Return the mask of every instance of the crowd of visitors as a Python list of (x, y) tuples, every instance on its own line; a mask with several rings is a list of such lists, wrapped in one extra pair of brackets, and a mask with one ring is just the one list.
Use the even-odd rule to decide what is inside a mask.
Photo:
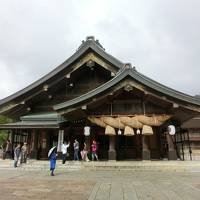
[[(14, 167), (19, 167), (17, 166), (24, 164), (22, 163), (27, 163), (28, 151), (28, 146), (26, 142), (22, 143), (24, 144), (18, 143), (12, 150), (12, 144), (10, 140), (7, 140), (5, 144), (4, 145), (4, 150), (3, 159), (5, 159), (10, 158), (10, 159), (14, 158)], [(88, 157), (89, 153), (91, 156), (89, 157), (93, 160), (91, 161), (97, 160), (98, 162), (98, 152), (97, 154), (98, 147), (97, 143), (94, 139), (92, 142), (91, 147), (86, 146), (88, 145), (84, 141), (83, 148), (80, 152), (80, 148), (79, 143), (77, 139), (75, 139), (73, 144), (73, 148), (74, 156), (73, 154), (74, 161), (79, 161), (80, 159), (83, 161), (89, 162), (90, 160)], [(51, 176), (54, 176), (54, 171), (56, 166), (57, 152), (57, 147), (55, 146), (49, 150), (48, 155), (48, 156), (50, 160), (50, 166)], [(61, 152), (62, 150), (62, 164), (65, 164), (66, 161), (69, 156), (68, 148), (70, 147), (70, 142), (67, 143), (66, 140), (62, 145)]]
[[(88, 157), (88, 153), (90, 152), (90, 149), (88, 148), (86, 143), (84, 142), (82, 151), (79, 152), (79, 143), (77, 139), (75, 139), (73, 144), (74, 156), (74, 161), (78, 161), (80, 160), (79, 155), (80, 152), (81, 158), (82, 160), (87, 162), (90, 161)], [(50, 160), (50, 171), (51, 171), (50, 175), (53, 176), (54, 176), (54, 171), (56, 166), (57, 152), (57, 147), (55, 146), (51, 148), (48, 153), (48, 156)], [(65, 140), (64, 143), (63, 142), (61, 150), (62, 152), (62, 164), (65, 164), (66, 161), (68, 156), (69, 156), (68, 148), (70, 147), (70, 142), (67, 143)], [(98, 148), (97, 143), (94, 139), (91, 145), (91, 157), (93, 162), (96, 159), (98, 162), (98, 156), (97, 152)]]
[(25, 163), (27, 162), (28, 152), (28, 147), (26, 142), (22, 143), (18, 143), (13, 149), (12, 144), (10, 140), (7, 140), (3, 145), (3, 160), (8, 159), (13, 159), (14, 157), (14, 167), (16, 167), (20, 164)]
[(23, 142), (25, 143), (21, 146), (20, 142), (19, 145), (18, 143), (14, 150), (14, 167), (17, 167), (18, 165), (19, 160), (20, 162), (20, 164), (27, 163), (28, 151), (28, 147), (26, 142)]
[[(84, 141), (83, 147), (84, 148), (80, 151), (79, 143), (77, 139), (75, 139), (73, 145), (74, 154), (73, 157), (74, 161), (78, 161), (80, 160), (79, 155), (80, 155), (82, 160), (85, 161), (90, 161), (88, 157), (88, 153), (90, 152), (90, 149), (88, 148), (86, 143)], [(62, 145), (61, 152), (62, 150), (62, 164), (65, 164), (68, 156), (69, 158), (69, 153), (67, 149), (69, 148), (70, 144), (70, 142), (67, 143), (66, 140)], [(94, 139), (91, 145), (91, 156), (93, 162), (95, 159), (98, 160), (97, 149), (97, 143)]]

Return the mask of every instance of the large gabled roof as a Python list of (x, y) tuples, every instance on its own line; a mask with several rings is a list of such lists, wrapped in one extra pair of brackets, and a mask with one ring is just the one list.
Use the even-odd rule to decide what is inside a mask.
[(16, 98), (21, 96), (35, 88), (43, 84), (63, 70), (70, 65), (80, 57), (86, 52), (90, 49), (92, 50), (106, 60), (116, 67), (120, 69), (124, 64), (120, 61), (106, 52), (105, 50), (99, 42), (98, 40), (94, 40), (96, 39), (92, 36), (86, 38), (86, 41), (82, 41), (82, 43), (81, 45), (75, 53), (64, 62), (49, 73), (30, 85), (19, 91), (1, 100), (0, 101), (0, 106)]
[(188, 105), (189, 104), (191, 104), (195, 106), (200, 106), (200, 100), (194, 97), (177, 91), (173, 89), (163, 85), (151, 79), (136, 71), (135, 68), (131, 68), (129, 65), (129, 67), (125, 67), (120, 70), (113, 79), (112, 79), (104, 84), (93, 90), (89, 92), (74, 99), (55, 105), (54, 105), (53, 109), (58, 111), (62, 109), (68, 108), (72, 106), (76, 106), (77, 105), (85, 102), (91, 99), (112, 87), (127, 77), (131, 77), (134, 81), (135, 80), (141, 84), (160, 93), (164, 96), (167, 96), (176, 100), (184, 102)]

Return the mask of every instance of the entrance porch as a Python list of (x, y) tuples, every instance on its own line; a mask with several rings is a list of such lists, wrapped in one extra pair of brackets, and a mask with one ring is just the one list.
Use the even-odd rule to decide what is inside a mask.
[[(86, 143), (90, 152), (91, 150), (91, 145), (93, 140), (96, 140), (98, 145), (98, 155), (100, 160), (157, 160), (168, 159), (168, 147), (167, 140), (163, 134), (158, 131), (150, 136), (145, 136), (141, 134), (136, 134), (133, 136), (118, 135), (112, 136), (106, 135), (103, 133), (103, 129), (95, 126), (91, 127), (91, 132), (90, 136), (85, 136), (83, 131), (84, 127), (80, 127), (76, 126), (78, 127), (74, 127), (52, 130), (45, 130), (41, 129), (35, 130), (29, 130), (27, 139), (24, 141), (28, 142), (30, 151), (30, 158), (41, 159), (47, 159), (47, 154), (49, 149), (53, 146), (58, 146), (58, 151), (61, 156), (61, 146), (64, 141), (70, 142), (70, 146), (68, 150), (69, 154), (68, 160), (73, 160), (73, 152), (74, 154), (73, 146), (74, 140), (77, 139), (79, 143), (80, 147), (80, 152), (83, 148), (84, 141)], [(19, 138), (20, 131), (17, 132), (18, 137), (16, 137), (16, 133), (13, 131), (13, 145), (20, 141), (14, 139)], [(23, 129), (22, 136), (26, 133)], [(91, 160), (91, 154), (89, 151), (89, 157)], [(22, 140), (23, 136), (20, 137)]]

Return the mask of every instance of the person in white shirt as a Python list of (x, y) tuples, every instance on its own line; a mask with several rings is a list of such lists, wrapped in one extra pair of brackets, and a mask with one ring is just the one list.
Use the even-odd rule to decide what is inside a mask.
[(65, 164), (67, 157), (67, 149), (70, 145), (69, 141), (67, 145), (66, 140), (62, 145), (62, 164)]

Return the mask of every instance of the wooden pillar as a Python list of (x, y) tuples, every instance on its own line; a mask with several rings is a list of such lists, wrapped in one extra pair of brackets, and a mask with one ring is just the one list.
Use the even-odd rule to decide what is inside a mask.
[(90, 136), (85, 136), (85, 141), (87, 148), (88, 151), (90, 148)]
[(58, 158), (61, 159), (62, 157), (62, 145), (64, 141), (64, 130), (58, 130), (58, 137), (57, 142), (52, 145), (56, 145), (57, 146), (57, 150)]
[(168, 159), (171, 160), (177, 160), (177, 154), (175, 149), (174, 144), (172, 140), (172, 136), (171, 135), (167, 133), (166, 135), (167, 139), (168, 147)]
[(47, 134), (47, 130), (41, 130), (40, 135), (40, 141), (41, 145), (40, 158), (43, 159), (47, 159), (48, 155), (47, 156), (49, 148), (48, 145), (47, 141), (48, 143), (47, 138), (48, 140), (47, 136), (48, 138)]
[(142, 159), (145, 160), (150, 160), (150, 152), (148, 142), (148, 136), (144, 135), (142, 135), (142, 150), (143, 148), (142, 153)]
[(115, 136), (109, 136), (109, 144), (108, 159), (111, 160), (116, 160), (116, 156), (115, 143)]
[(59, 130), (58, 135), (58, 144), (57, 151), (60, 152), (62, 151), (62, 145), (64, 141), (64, 130)]
[(29, 144), (30, 146), (30, 158), (35, 159), (37, 159), (38, 147), (38, 134), (34, 128), (31, 133), (31, 143)]
[(14, 160), (14, 130), (10, 130), (9, 133), (8, 139), (10, 140), (12, 148), (11, 146), (11, 156)]
[(8, 133), (8, 138), (10, 141), (12, 145), (13, 142), (13, 137), (12, 136), (13, 134), (11, 129)]

